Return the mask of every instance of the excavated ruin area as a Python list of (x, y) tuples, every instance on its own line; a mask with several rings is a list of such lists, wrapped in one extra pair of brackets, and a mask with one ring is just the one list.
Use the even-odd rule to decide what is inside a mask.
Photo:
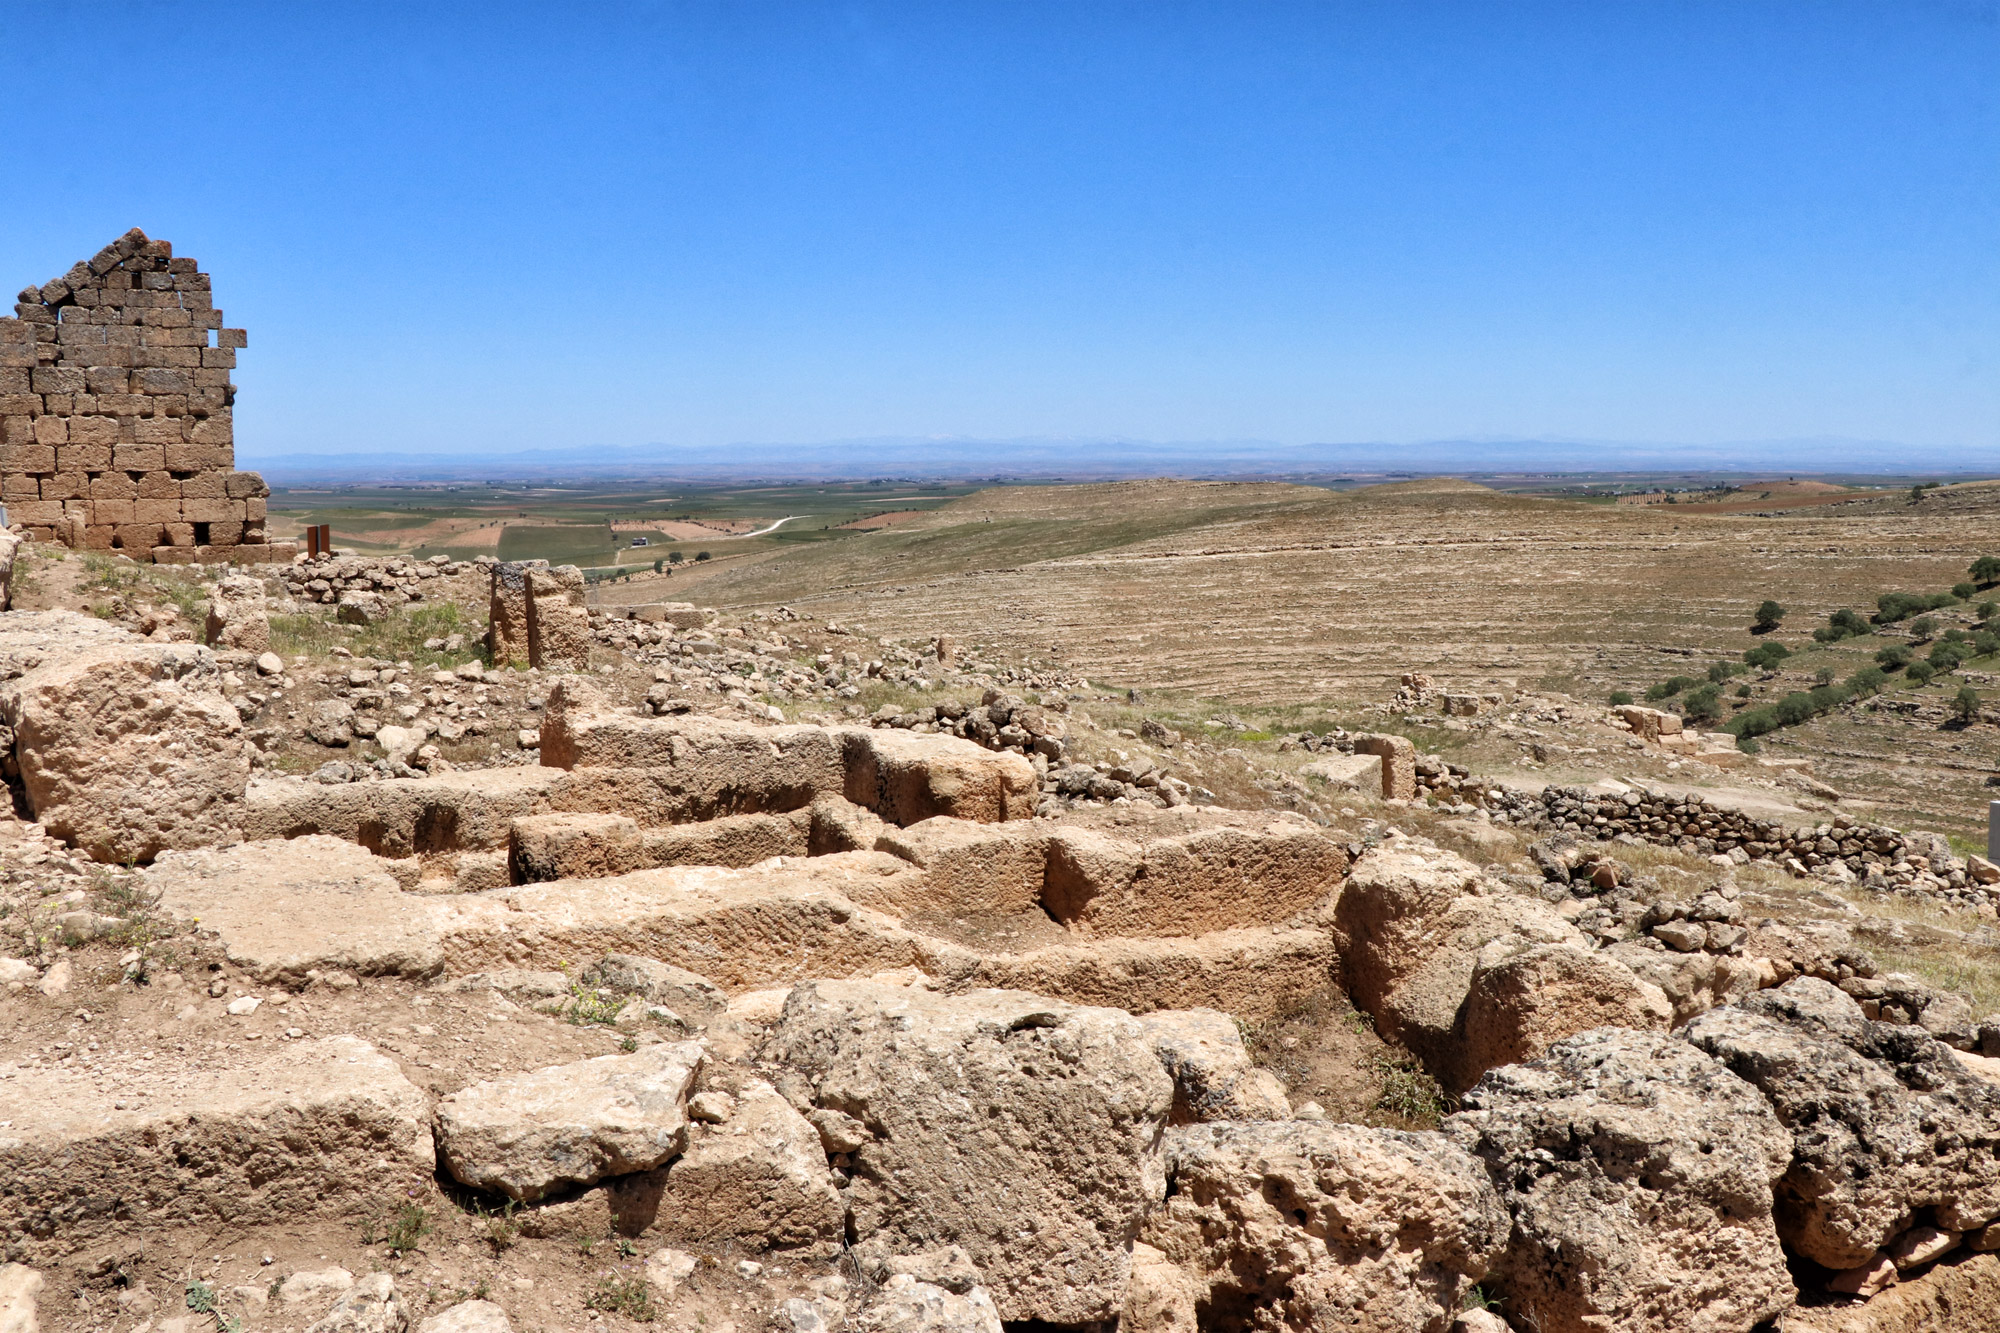
[(17, 810), (1, 827), (0, 1305), (50, 1330), (417, 1330), (1034, 1328), (1463, 1330), (1904, 1329), (1990, 1326), (1999, 1313), (2000, 1037), (1963, 997), (1880, 967), (1845, 925), (1790, 910), (1817, 889), (1770, 861), (1638, 849), (1585, 836), (1609, 795), (1459, 807), (1448, 829), (1416, 795), (1447, 775), (1394, 737), (1353, 736), (1321, 759), (1343, 816), (1225, 807), (1128, 767), (1065, 780), (1061, 690), (1010, 713), (792, 722), (632, 670), (541, 668), (534, 744), (492, 768), (398, 761), (363, 782), (288, 775), (256, 760), (225, 654), (254, 649), (254, 607), (216, 618), (224, 654), (59, 610), (0, 614), (0, 749)]

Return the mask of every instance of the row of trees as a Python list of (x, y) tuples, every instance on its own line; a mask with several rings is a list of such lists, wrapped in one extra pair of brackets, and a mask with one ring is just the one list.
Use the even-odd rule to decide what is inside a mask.
[[(1816, 671), (1813, 689), (1791, 692), (1774, 703), (1742, 711), (1722, 727), (1754, 747), (1753, 737), (1810, 719), (1851, 700), (1881, 692), (1895, 671), (1922, 687), (1973, 658), (2000, 653), (2000, 633), (1983, 626), (1972, 633), (1957, 628), (1947, 629), (1922, 660), (1908, 644), (1891, 644), (1875, 654), (1875, 665), (1863, 667), (1838, 684), (1831, 666)], [(1829, 644), (1874, 633), (1876, 627), (1912, 620), (1908, 627), (1916, 643), (1929, 642), (1937, 633), (1937, 623), (1929, 612), (1968, 602), (1982, 589), (2000, 584), (2000, 556), (1986, 555), (1974, 560), (1968, 570), (1970, 580), (1938, 594), (1888, 593), (1878, 598), (1874, 616), (1866, 618), (1851, 608), (1836, 609), (1812, 635), (1816, 643)], [(1647, 689), (1646, 698), (1655, 703), (1681, 695), (1681, 711), (1691, 721), (1713, 724), (1727, 711), (1721, 690), (1729, 679), (1749, 668), (1772, 669), (1792, 654), (1777, 640), (1767, 640), (1743, 652), (1742, 665), (1718, 661), (1709, 668), (1706, 679), (1678, 674)], [(1764, 636), (1779, 628), (1788, 610), (1774, 599), (1767, 599), (1756, 609), (1751, 632)], [(1978, 692), (1964, 685), (1952, 703), (1961, 720), (1977, 717), (1981, 703)], [(1992, 623), (2000, 605), (1988, 600), (1974, 608), (1981, 621)], [(1633, 702), (1630, 692), (1613, 692), (1613, 705)], [(1748, 684), (1736, 690), (1737, 698), (1749, 698)]]
[[(663, 559), (654, 559), (653, 564), (653, 572), (658, 573), (662, 572), (665, 564), (681, 565), (685, 558), (681, 551), (675, 550)], [(694, 557), (696, 562), (706, 562), (712, 558), (708, 551), (700, 551)]]
[[(2000, 555), (1982, 555), (1968, 567), (1968, 580), (1955, 584), (1950, 591), (1931, 594), (1892, 592), (1878, 596), (1875, 616), (1865, 619), (1852, 609), (1844, 608), (1831, 613), (1828, 625), (1814, 630), (1815, 641), (1829, 643), (1873, 633), (1873, 626), (1896, 623), (1924, 613), (1971, 601), (1980, 590), (2000, 584)], [(1754, 612), (1751, 633), (1763, 635), (1778, 629), (1788, 610), (1774, 599), (1765, 599)], [(1988, 600), (1975, 608), (1981, 620), (1990, 620), (2000, 609), (2000, 604)]]

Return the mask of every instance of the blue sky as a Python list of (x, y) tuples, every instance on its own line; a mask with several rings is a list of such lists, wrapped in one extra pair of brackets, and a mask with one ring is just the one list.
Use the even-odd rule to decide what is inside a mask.
[(0, 212), (0, 278), (42, 282), (135, 223), (203, 261), (229, 318), (252, 333), (239, 372), (238, 441), (255, 453), (361, 448), (435, 452), (916, 436), (1403, 441), (1468, 437), (1714, 442), (1839, 437), (1949, 448), (1989, 467), (2000, 442), (2000, 6), (1993, 3), (1679, 3), (957, 4), (131, 4), (45, 0), (0, 11), (25, 112), (0, 146), (13, 203)]

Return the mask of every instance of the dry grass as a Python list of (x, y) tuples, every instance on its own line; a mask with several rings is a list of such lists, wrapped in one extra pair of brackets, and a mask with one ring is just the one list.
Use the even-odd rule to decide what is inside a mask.
[[(450, 602), (396, 609), (375, 623), (365, 626), (342, 624), (329, 616), (307, 613), (270, 616), (273, 649), (284, 657), (304, 656), (318, 663), (332, 659), (337, 646), (356, 656), (389, 661), (409, 661), (421, 669), (447, 669), (472, 660), (490, 661), (483, 638), (484, 628)], [(451, 637), (460, 634), (463, 646), (456, 651), (426, 649), (425, 640)]]
[[(1143, 690), (1147, 711), (1184, 730), (1218, 712), (1234, 711), (1245, 725), (1233, 744), (1336, 718), (1409, 733), (1425, 748), (1484, 769), (1494, 747), (1464, 732), (1363, 715), (1356, 705), (1385, 698), (1400, 671), (1422, 669), (1450, 688), (1545, 685), (1594, 701), (1742, 653), (1757, 603), (1774, 595), (1792, 610), (1780, 637), (1800, 652), (1788, 672), (1754, 686), (1773, 698), (1829, 664), (1845, 676), (1879, 643), (1813, 648), (1807, 632), (1836, 607), (1868, 608), (1882, 590), (1947, 588), (2000, 539), (1983, 513), (1942, 527), (1921, 505), (1875, 514), (1835, 507), (1800, 517), (1695, 514), (1668, 507), (1594, 505), (1505, 494), (1445, 479), (1336, 493), (1308, 487), (1169, 482), (999, 489), (964, 497), (905, 527), (840, 544), (790, 550), (705, 580), (701, 600), (746, 607), (783, 603), (911, 640), (948, 625), (961, 640), (1015, 660), (1041, 660), (1058, 643), (1064, 665), (1097, 683)], [(1967, 834), (1984, 816), (1983, 777), (2000, 764), (2000, 728), (1948, 734), (1891, 720), (1831, 717), (1768, 740), (1771, 753), (1812, 756), (1830, 781), (1893, 821)], [(1839, 752), (1857, 747), (1882, 756), (1849, 765)]]

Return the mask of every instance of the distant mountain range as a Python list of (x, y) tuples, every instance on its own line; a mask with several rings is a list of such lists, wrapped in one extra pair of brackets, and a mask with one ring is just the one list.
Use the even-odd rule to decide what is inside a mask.
[(616, 446), (540, 449), (506, 453), (357, 451), (345, 454), (285, 454), (240, 447), (237, 464), (281, 485), (485, 481), (668, 479), (709, 482), (854, 480), (867, 478), (1089, 480), (1144, 476), (1261, 477), (1463, 473), (1719, 471), (1907, 475), (1922, 473), (1969, 475), (2000, 452), (1846, 439), (1757, 441), (1709, 445), (1563, 440), (1441, 440), (1407, 444), (1333, 443), (1290, 445), (1254, 440), (1156, 442), (1125, 439), (1005, 439), (883, 437), (812, 443)]

